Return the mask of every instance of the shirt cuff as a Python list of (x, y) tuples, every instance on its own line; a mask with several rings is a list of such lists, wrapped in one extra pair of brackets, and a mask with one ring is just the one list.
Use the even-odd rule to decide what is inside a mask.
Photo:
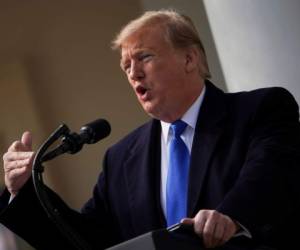
[(249, 231), (246, 227), (239, 223), (240, 222), (235, 221), (235, 223), (236, 223), (240, 226), (240, 230), (232, 237), (244, 236), (251, 239), (252, 237), (251, 233)]

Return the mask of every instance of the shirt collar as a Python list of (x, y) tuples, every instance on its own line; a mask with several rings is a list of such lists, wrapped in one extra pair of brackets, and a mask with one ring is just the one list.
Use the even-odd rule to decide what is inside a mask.
[[(204, 85), (202, 90), (199, 96), (196, 100), (182, 117), (181, 120), (188, 124), (192, 129), (195, 129), (198, 115), (201, 106), (203, 101), (206, 90), (206, 86)], [(166, 142), (169, 134), (169, 128), (171, 124), (163, 121), (159, 121), (161, 122), (162, 132), (163, 137)]]

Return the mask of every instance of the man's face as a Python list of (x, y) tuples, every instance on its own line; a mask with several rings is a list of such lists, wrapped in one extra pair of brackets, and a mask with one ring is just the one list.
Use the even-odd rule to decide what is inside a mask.
[(178, 112), (177, 109), (182, 105), (186, 98), (185, 92), (189, 89), (188, 83), (186, 77), (186, 71), (185, 66), (186, 62), (186, 58), (184, 50), (174, 49), (172, 45), (165, 38), (161, 29), (156, 26), (156, 28), (149, 28), (138, 31), (132, 35), (122, 44), (121, 57), (121, 67), (126, 74), (129, 82), (134, 90), (138, 99), (146, 113), (156, 118), (169, 122), (173, 120), (174, 113)]

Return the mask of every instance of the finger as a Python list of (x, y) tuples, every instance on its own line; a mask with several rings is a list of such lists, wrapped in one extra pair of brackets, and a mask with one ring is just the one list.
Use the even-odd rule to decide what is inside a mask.
[(15, 143), (14, 141), (8, 149), (8, 152), (13, 152), (26, 151), (26, 147), (24, 145), (21, 141), (15, 141)]
[(3, 155), (3, 160), (5, 164), (8, 162), (17, 160), (32, 159), (34, 154), (34, 152), (8, 152)]
[(201, 237), (202, 237), (204, 228), (207, 218), (207, 211), (205, 210), (200, 210), (200, 211), (196, 216), (194, 219), (194, 230), (197, 235)]
[[(11, 182), (16, 180), (19, 179), (20, 176), (24, 176), (25, 173), (28, 173), (29, 176), (31, 173), (31, 171), (30, 171), (28, 166), (24, 166), (24, 167), (14, 169), (13, 171), (9, 172), (7, 176)], [(24, 178), (26, 178), (25, 176)]]
[(21, 141), (17, 141), (13, 142), (9, 148), (8, 149), (9, 152), (27, 151), (32, 151), (32, 136), (30, 132), (24, 132), (22, 136)]
[(24, 168), (19, 168), (12, 171), (5, 175), (5, 182), (6, 186), (11, 194), (14, 195), (16, 195), (20, 189), (28, 179), (30, 177), (31, 173), (31, 171), (27, 168), (29, 167), (22, 167)]
[(227, 216), (226, 216), (219, 218), (222, 220), (219, 220), (217, 225), (215, 229), (213, 242), (212, 243), (212, 247), (215, 247), (221, 245), (225, 243), (234, 235), (235, 231), (235, 224), (231, 222), (233, 221)]
[(26, 147), (27, 151), (32, 151), (32, 136), (30, 132), (28, 131), (27, 131), (23, 133), (21, 141), (24, 145)]
[(203, 239), (203, 240), (205, 247), (209, 248), (213, 247), (213, 238), (216, 225), (216, 224), (213, 220), (209, 219), (205, 222), (202, 235)]
[(224, 236), (225, 238), (226, 224), (227, 223), (218, 223), (215, 225), (215, 229), (214, 231), (212, 240), (211, 245), (211, 247), (215, 247), (220, 245), (224, 243), (225, 241)]
[(194, 219), (192, 218), (184, 218), (180, 221), (182, 224), (189, 225), (193, 225), (194, 223)]
[(230, 223), (230, 221), (228, 221), (226, 225), (226, 230), (225, 230), (223, 238), (224, 242), (226, 242), (235, 234), (236, 230), (235, 225)]
[(6, 164), (5, 164), (4, 168), (4, 172), (9, 172), (15, 169), (17, 169), (25, 167), (30, 165), (31, 160), (32, 159), (28, 158), (23, 160), (18, 160), (9, 162)]

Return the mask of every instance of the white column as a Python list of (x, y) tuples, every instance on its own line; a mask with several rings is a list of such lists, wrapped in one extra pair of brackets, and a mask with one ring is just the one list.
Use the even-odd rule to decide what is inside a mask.
[(300, 27), (300, 1), (296, 0), (228, 0), (224, 1), (220, 0), (204, 0), (204, 4), (206, 9), (209, 21), (227, 86), (230, 91), (248, 90), (260, 87), (271, 86), (281, 86), (285, 87), (291, 91), (300, 103)]

